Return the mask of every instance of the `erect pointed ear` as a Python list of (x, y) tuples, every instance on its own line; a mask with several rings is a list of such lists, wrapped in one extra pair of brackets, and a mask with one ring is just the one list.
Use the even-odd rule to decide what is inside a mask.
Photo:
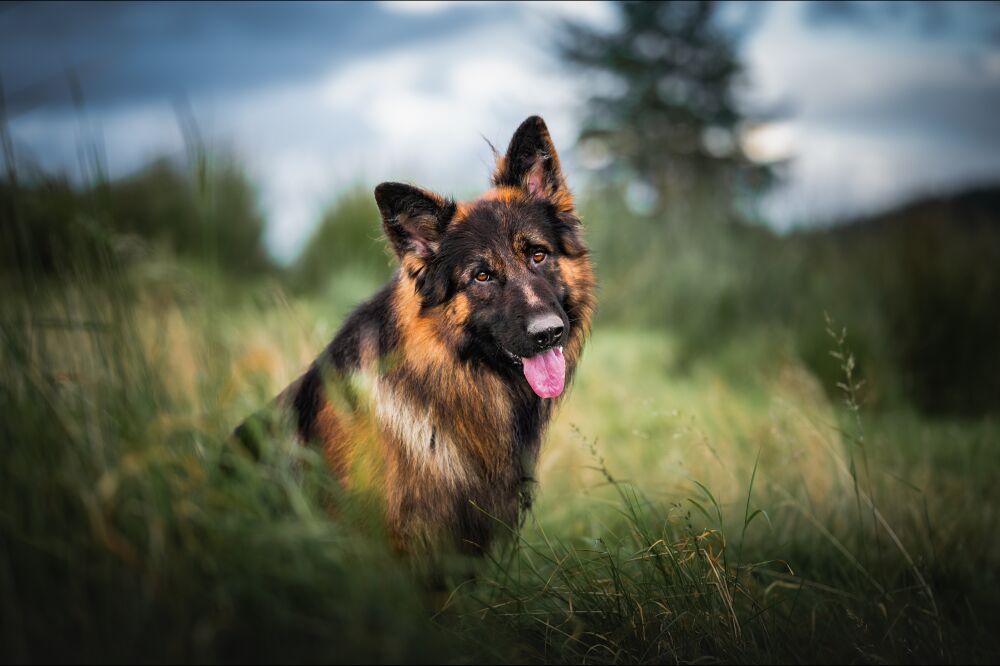
[(550, 199), (562, 212), (571, 212), (573, 208), (573, 201), (562, 174), (559, 159), (555, 148), (543, 119), (538, 116), (532, 116), (525, 120), (514, 133), (505, 156), (499, 159), (493, 178), (493, 186), (509, 186), (522, 188), (533, 196)]
[(436, 254), (441, 239), (456, 209), (454, 202), (438, 195), (403, 183), (385, 182), (377, 186), (374, 192), (386, 235), (400, 259), (411, 255), (424, 263)]

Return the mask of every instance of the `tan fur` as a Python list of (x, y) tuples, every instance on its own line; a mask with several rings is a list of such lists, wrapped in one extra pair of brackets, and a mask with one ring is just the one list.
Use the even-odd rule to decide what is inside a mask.
[(492, 188), (478, 197), (475, 201), (498, 201), (507, 202), (514, 201), (520, 198), (524, 198), (525, 194), (522, 189), (509, 186), (501, 186)]

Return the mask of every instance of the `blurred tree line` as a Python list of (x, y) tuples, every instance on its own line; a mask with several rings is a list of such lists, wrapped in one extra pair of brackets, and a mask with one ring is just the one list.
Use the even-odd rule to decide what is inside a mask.
[(290, 282), (299, 292), (307, 292), (325, 289), (334, 277), (349, 272), (355, 277), (375, 284), (385, 280), (391, 272), (391, 260), (381, 233), (380, 215), (374, 199), (372, 188), (358, 183), (340, 194), (324, 211), (318, 224), (309, 237), (303, 249), (290, 269)]
[(41, 278), (75, 274), (78, 270), (93, 270), (159, 253), (198, 262), (238, 277), (273, 273), (277, 268), (264, 245), (264, 219), (259, 209), (256, 191), (238, 164), (231, 160), (205, 161), (192, 170), (160, 159), (139, 172), (120, 180), (110, 181), (100, 178), (91, 185), (76, 188), (64, 177), (35, 174), (18, 179), (11, 171), (0, 185), (0, 270)]

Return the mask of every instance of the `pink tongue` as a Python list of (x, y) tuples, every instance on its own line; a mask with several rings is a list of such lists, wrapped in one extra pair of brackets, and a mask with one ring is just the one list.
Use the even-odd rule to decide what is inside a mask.
[(542, 398), (549, 398), (559, 396), (563, 390), (565, 378), (565, 360), (561, 349), (553, 348), (536, 356), (522, 359), (524, 375), (535, 393)]

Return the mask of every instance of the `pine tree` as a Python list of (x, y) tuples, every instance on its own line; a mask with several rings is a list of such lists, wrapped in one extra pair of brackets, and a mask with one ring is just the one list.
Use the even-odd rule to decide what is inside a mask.
[(698, 192), (712, 192), (731, 201), (734, 190), (767, 184), (769, 169), (750, 162), (741, 149), (738, 134), (744, 119), (734, 100), (734, 86), (741, 73), (733, 39), (717, 26), (714, 3), (703, 2), (631, 2), (618, 4), (621, 27), (612, 33), (577, 24), (569, 26), (568, 38), (562, 46), (562, 55), (572, 64), (591, 74), (594, 87), (580, 139), (582, 143), (594, 142), (612, 157), (611, 167), (652, 189), (659, 204)]

